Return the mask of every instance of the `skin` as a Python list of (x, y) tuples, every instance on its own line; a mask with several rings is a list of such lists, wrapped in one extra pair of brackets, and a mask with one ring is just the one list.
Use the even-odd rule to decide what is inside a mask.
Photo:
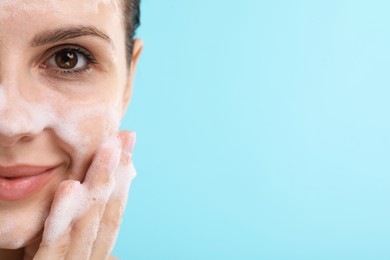
[[(131, 157), (136, 134), (125, 131), (118, 132), (118, 128), (131, 96), (132, 85), (136, 64), (142, 48), (142, 42), (135, 39), (132, 62), (129, 68), (126, 61), (125, 30), (118, 4), (115, 0), (107, 1), (85, 1), (81, 9), (79, 0), (56, 1), (30, 0), (0, 1), (0, 161), (0, 165), (30, 164), (56, 166), (50, 179), (39, 191), (24, 199), (15, 201), (0, 201), (0, 259), (107, 259), (114, 245), (130, 184), (135, 172)], [(71, 52), (78, 55), (78, 62), (84, 70), (71, 74), (58, 67), (54, 57), (65, 47), (73, 50), (81, 47), (83, 52)], [(42, 36), (59, 29), (82, 28), (93, 28), (103, 33), (105, 38), (90, 34), (62, 38), (53, 42), (33, 42)], [(85, 59), (85, 52), (94, 57), (93, 63)]]

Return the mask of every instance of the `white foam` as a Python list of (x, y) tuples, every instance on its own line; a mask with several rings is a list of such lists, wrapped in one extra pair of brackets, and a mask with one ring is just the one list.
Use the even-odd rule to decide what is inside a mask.
[[(87, 183), (92, 180), (94, 176), (89, 176), (82, 185), (78, 185), (77, 187), (72, 187), (73, 190), (61, 198), (59, 202), (52, 210), (51, 214), (45, 227), (44, 239), (44, 243), (50, 246), (55, 244), (61, 236), (65, 233), (72, 223), (76, 223), (80, 218), (84, 217), (88, 210), (95, 204), (105, 204), (113, 192), (116, 188), (114, 179), (117, 173), (120, 155), (120, 149), (121, 145), (118, 138), (115, 136), (109, 136), (99, 150), (97, 156), (92, 164), (89, 174), (94, 174), (94, 172), (103, 170), (114, 171), (106, 185), (92, 186)], [(88, 241), (94, 240), (100, 227), (100, 222), (101, 220), (99, 215), (95, 214), (91, 216), (91, 221), (87, 227), (82, 230), (83, 234), (82, 238), (86, 240), (85, 243)], [(111, 155), (108, 158), (108, 165), (105, 155)]]
[[(54, 12), (63, 13), (66, 11), (73, 11), (71, 10), (67, 10), (67, 4), (63, 5), (64, 1), (58, 0), (35, 0), (37, 1), (30, 0), (27, 5), (25, 0), (0, 0), (0, 18), (10, 17), (14, 17), (18, 13), (33, 13), (44, 14)], [(121, 17), (121, 7), (120, 0), (83, 0), (81, 7), (83, 12), (94, 13), (98, 13), (102, 5), (114, 5), (115, 16)], [(14, 11), (15, 7), (18, 12)], [(77, 4), (80, 5), (79, 1)]]
[(85, 155), (85, 150), (93, 141), (84, 129), (79, 128), (90, 120), (99, 120), (101, 124), (102, 136), (105, 138), (114, 132), (119, 126), (121, 118), (119, 106), (115, 105), (98, 103), (93, 105), (86, 105), (78, 104), (66, 106), (65, 111), (61, 111), (57, 108), (58, 104), (64, 103), (66, 101), (57, 101), (50, 97), (46, 98), (44, 102), (27, 102), (21, 95), (13, 94), (14, 98), (5, 99), (5, 87), (0, 84), (0, 134), (8, 136), (13, 136), (23, 134), (37, 135), (47, 129), (51, 129), (65, 142), (75, 149), (76, 154), (76, 158)]
[(84, 10), (88, 11), (92, 11), (96, 13), (100, 12), (99, 11), (99, 7), (102, 5), (111, 5), (111, 3), (114, 7), (115, 12), (116, 11), (120, 11), (121, 6), (120, 5), (120, 0), (84, 0), (83, 3)]
[(26, 4), (25, 0), (1, 0), (0, 3), (0, 16), (1, 18), (6, 17), (12, 17), (16, 15), (16, 12), (13, 11), (14, 8), (17, 7), (19, 12), (23, 12), (28, 13), (32, 12), (40, 14), (48, 13), (48, 9), (60, 11), (60, 8), (58, 4), (58, 0), (36, 1), (31, 1), (30, 0), (28, 4)]
[(64, 193), (64, 197), (58, 200), (56, 206), (51, 209), (50, 215), (45, 224), (45, 231), (44, 235), (46, 244), (49, 246), (57, 242), (59, 239), (69, 227), (73, 219), (73, 212), (77, 211), (78, 205), (77, 201), (80, 196), (80, 184), (74, 182), (71, 188), (68, 192)]
[[(51, 115), (50, 111), (45, 111), (45, 108), (39, 105), (31, 105), (22, 98), (21, 97), (17, 90), (12, 90), (12, 94), (6, 92), (10, 92), (9, 88), (8, 91), (5, 86), (0, 84), (0, 105), (1, 103), (0, 112), (0, 132), (2, 135), (11, 136), (19, 135), (21, 133), (28, 133), (34, 135), (41, 133), (48, 121), (52, 121)], [(44, 117), (41, 115), (45, 115)]]

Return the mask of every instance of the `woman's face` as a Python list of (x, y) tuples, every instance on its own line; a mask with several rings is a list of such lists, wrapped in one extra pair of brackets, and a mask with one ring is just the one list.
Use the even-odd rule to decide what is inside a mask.
[[(97, 148), (111, 135), (115, 135), (130, 94), (133, 68), (127, 68), (126, 57), (125, 30), (120, 6), (116, 0), (27, 0), (0, 0), (0, 224), (0, 248), (19, 248), (37, 239), (49, 210), (54, 192), (61, 181), (68, 179), (82, 180)], [(135, 50), (141, 45), (136, 43)]]

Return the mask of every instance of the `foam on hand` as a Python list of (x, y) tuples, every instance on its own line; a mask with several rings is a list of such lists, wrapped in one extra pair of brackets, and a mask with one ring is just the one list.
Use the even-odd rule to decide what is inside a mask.
[[(43, 243), (50, 247), (55, 245), (67, 232), (83, 218), (88, 217), (88, 224), (80, 228), (76, 228), (76, 232), (84, 232), (79, 237), (86, 241), (80, 242), (89, 245), (88, 241), (94, 241), (101, 225), (101, 215), (107, 203), (112, 197), (113, 192), (117, 189), (116, 184), (123, 182), (128, 183), (125, 179), (117, 180), (117, 171), (121, 152), (119, 139), (111, 136), (101, 147), (87, 174), (93, 174), (88, 175), (84, 183), (80, 185), (77, 181), (66, 181), (59, 189), (62, 191), (58, 200), (54, 203), (48, 219), (45, 224), (45, 229), (43, 237)], [(101, 184), (102, 179), (107, 181)], [(66, 185), (67, 189), (61, 189)], [(97, 181), (101, 185), (96, 185)], [(108, 179), (103, 178), (108, 176)]]

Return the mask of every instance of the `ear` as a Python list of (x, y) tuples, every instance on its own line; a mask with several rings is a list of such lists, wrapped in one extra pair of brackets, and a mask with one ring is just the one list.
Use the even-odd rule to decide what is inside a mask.
[(141, 53), (143, 47), (143, 43), (141, 39), (135, 39), (133, 43), (133, 53), (131, 62), (129, 70), (128, 79), (127, 83), (125, 87), (125, 90), (123, 98), (122, 112), (122, 116), (124, 115), (131, 98), (134, 78), (137, 62)]

